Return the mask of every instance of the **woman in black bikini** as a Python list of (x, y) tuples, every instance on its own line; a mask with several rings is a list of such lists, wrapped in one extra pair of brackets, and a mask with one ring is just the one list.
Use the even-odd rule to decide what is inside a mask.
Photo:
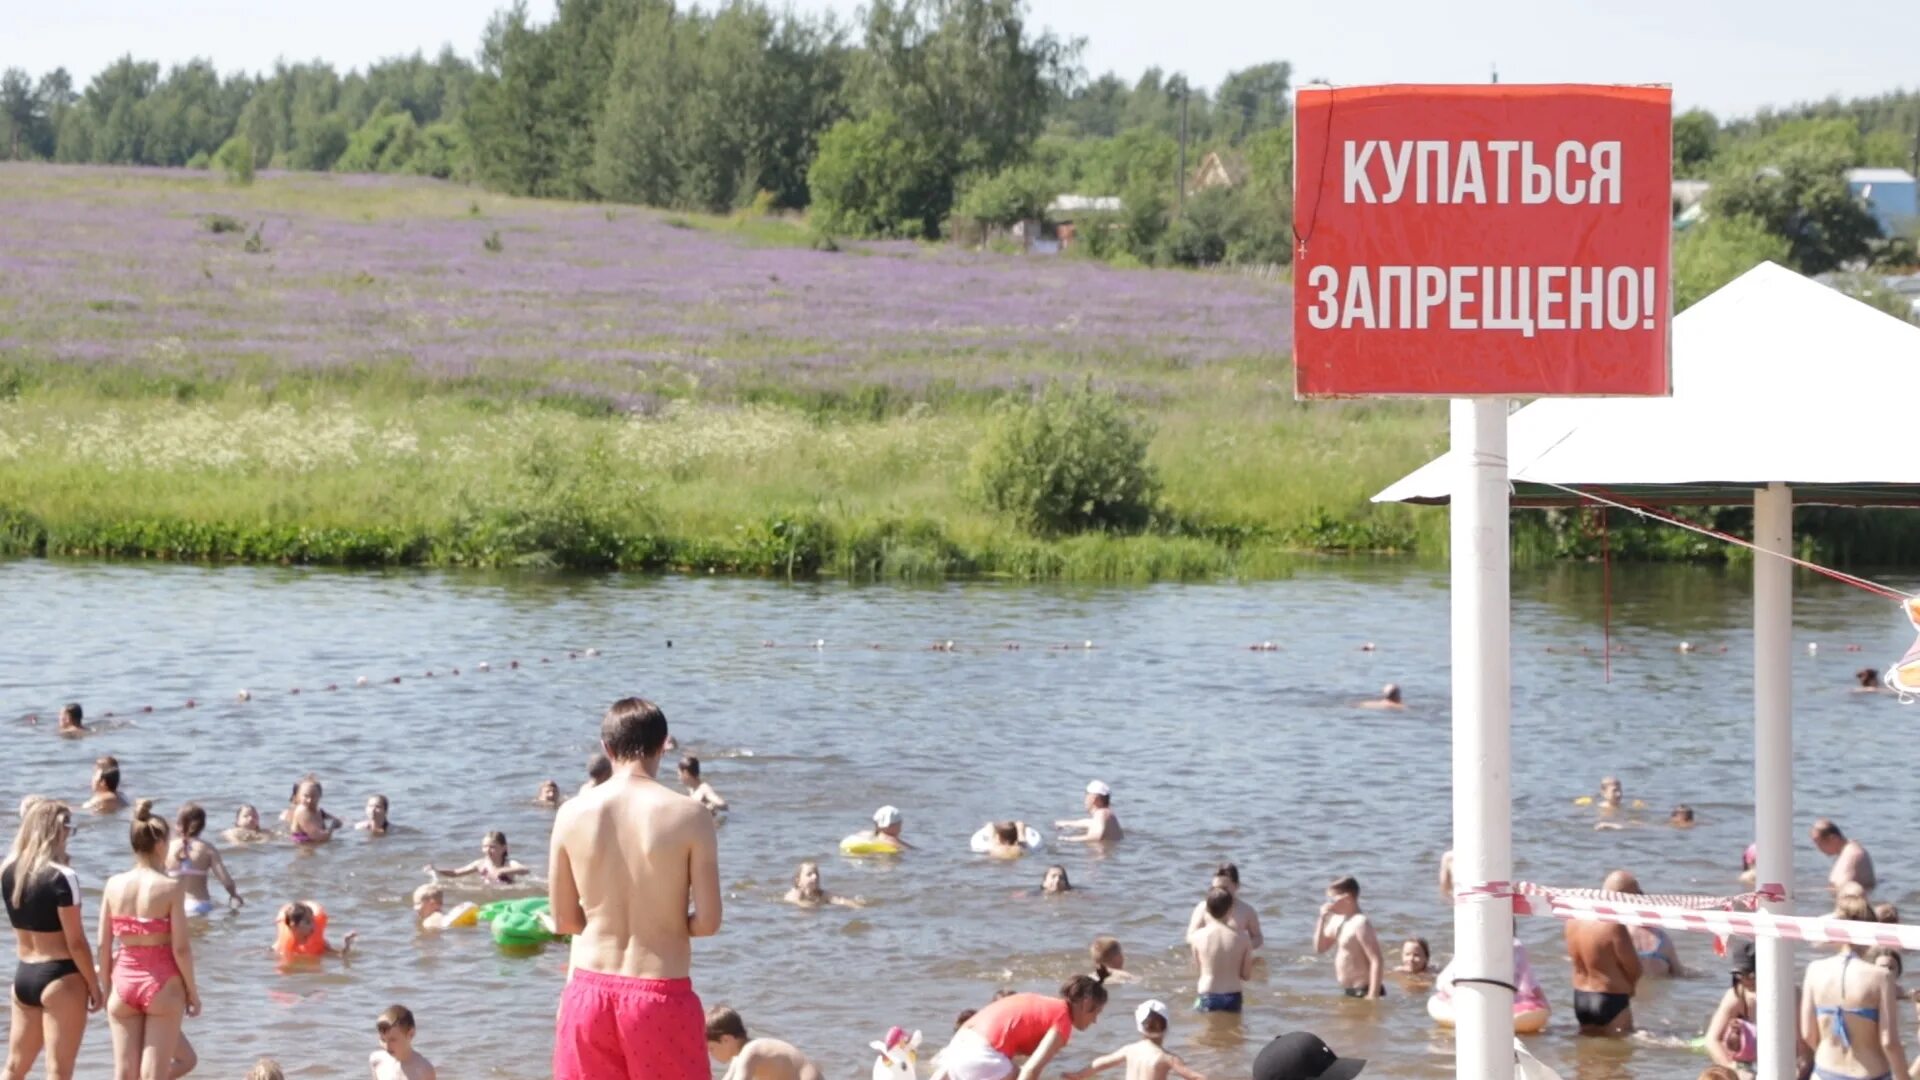
[(105, 1003), (82, 921), (78, 877), (65, 863), (72, 811), (62, 802), (32, 798), (22, 809), (22, 820), (10, 854), (0, 868), (0, 892), (15, 935), (19, 961), (14, 978), (7, 1071), (9, 1077), (26, 1077), (44, 1046), (48, 1052), (48, 1077), (71, 1078), (89, 1014)]

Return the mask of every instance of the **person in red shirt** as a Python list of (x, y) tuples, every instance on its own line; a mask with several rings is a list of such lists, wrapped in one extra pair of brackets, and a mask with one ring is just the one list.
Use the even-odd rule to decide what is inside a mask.
[[(941, 1055), (931, 1080), (1015, 1080), (1036, 1080), (1076, 1030), (1085, 1030), (1097, 1021), (1107, 1001), (1104, 969), (1097, 976), (1077, 975), (1062, 986), (1058, 997), (1019, 992), (1000, 999), (975, 1013), (957, 1032)], [(1024, 1064), (1016, 1067), (1015, 1059), (1025, 1058)]]

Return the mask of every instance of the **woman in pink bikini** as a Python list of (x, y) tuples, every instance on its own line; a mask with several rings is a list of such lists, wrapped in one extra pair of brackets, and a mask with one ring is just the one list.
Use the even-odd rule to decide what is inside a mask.
[(189, 1072), (197, 1060), (181, 1029), (184, 1017), (198, 1016), (200, 1010), (190, 946), (186, 888), (167, 873), (168, 825), (152, 813), (152, 800), (142, 800), (136, 805), (129, 832), (135, 862), (132, 869), (109, 878), (103, 892), (98, 947), (101, 982), (112, 987), (108, 1012), (114, 1047), (116, 1080), (169, 1080)]

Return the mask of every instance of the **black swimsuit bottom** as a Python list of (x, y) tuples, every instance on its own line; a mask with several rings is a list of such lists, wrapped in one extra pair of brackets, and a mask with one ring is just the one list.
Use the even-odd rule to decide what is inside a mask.
[(1608, 1025), (1631, 1005), (1631, 995), (1575, 990), (1574, 995), (1574, 1011), (1578, 1023), (1583, 1026), (1603, 1027)]
[(80, 970), (73, 958), (34, 962), (22, 961), (17, 965), (13, 989), (16, 1000), (23, 1006), (31, 1008), (42, 1008), (43, 997), (47, 989), (62, 978), (78, 975)]

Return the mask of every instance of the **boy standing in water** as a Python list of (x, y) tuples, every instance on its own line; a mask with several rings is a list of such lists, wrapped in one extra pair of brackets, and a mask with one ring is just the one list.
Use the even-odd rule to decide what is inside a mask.
[(706, 1037), (709, 1055), (727, 1068), (722, 1080), (823, 1080), (821, 1070), (799, 1049), (784, 1041), (763, 1037), (749, 1040), (741, 1017), (732, 1009), (721, 1006), (710, 1009), (706, 1015)]
[(375, 1051), (368, 1058), (373, 1080), (437, 1080), (437, 1073), (430, 1061), (412, 1049), (416, 1023), (410, 1010), (401, 1005), (394, 1005), (383, 1011), (375, 1023), (383, 1048)]
[(1164, 1080), (1170, 1074), (1185, 1080), (1206, 1080), (1205, 1076), (1188, 1068), (1181, 1059), (1165, 1050), (1163, 1044), (1169, 1021), (1169, 1012), (1165, 1004), (1157, 1000), (1149, 1000), (1138, 1006), (1135, 1013), (1137, 1030), (1143, 1035), (1141, 1039), (1118, 1050), (1094, 1059), (1085, 1070), (1065, 1073), (1065, 1080), (1085, 1080), (1097, 1073), (1124, 1063), (1126, 1067), (1126, 1080)]
[(117, 812), (129, 805), (119, 791), (121, 776), (120, 764), (115, 756), (108, 755), (97, 758), (92, 783), (92, 794), (83, 807), (92, 812), (104, 814)]
[(1317, 954), (1335, 949), (1335, 973), (1345, 995), (1354, 998), (1374, 999), (1384, 996), (1383, 959), (1377, 935), (1367, 916), (1360, 911), (1358, 903), (1360, 888), (1354, 877), (1346, 876), (1331, 883), (1327, 890), (1328, 901), (1321, 906), (1315, 930), (1315, 947)]
[(689, 754), (681, 760), (678, 766), (680, 780), (691, 798), (705, 806), (710, 812), (717, 813), (728, 809), (728, 802), (719, 795), (712, 785), (701, 778), (701, 764), (699, 758)]
[(1251, 939), (1246, 931), (1230, 925), (1227, 920), (1233, 909), (1234, 897), (1225, 887), (1214, 887), (1205, 898), (1206, 922), (1200, 929), (1189, 932), (1188, 940), (1198, 977), (1195, 1011), (1238, 1013), (1242, 1011), (1244, 981), (1252, 975), (1252, 951)]

